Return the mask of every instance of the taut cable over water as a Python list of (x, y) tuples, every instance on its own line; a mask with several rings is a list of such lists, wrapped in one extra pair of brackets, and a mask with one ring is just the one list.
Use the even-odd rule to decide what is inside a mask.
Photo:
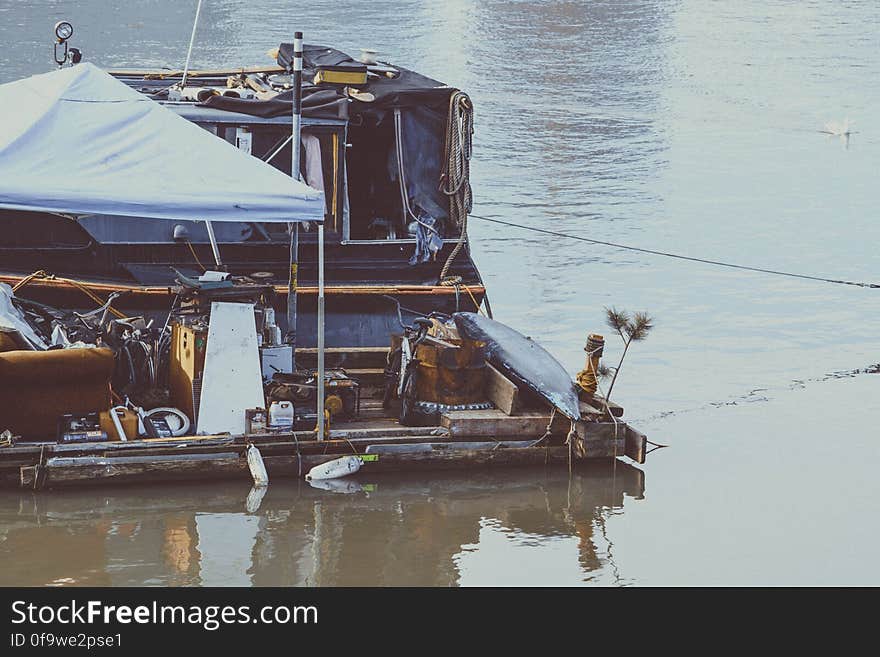
[(880, 288), (880, 284), (829, 278), (737, 264), (638, 247), (584, 237), (536, 227), (524, 225), (470, 213), (470, 217), (498, 224), (544, 234), (632, 251), (682, 260), (755, 272), (815, 281), (875, 289)]

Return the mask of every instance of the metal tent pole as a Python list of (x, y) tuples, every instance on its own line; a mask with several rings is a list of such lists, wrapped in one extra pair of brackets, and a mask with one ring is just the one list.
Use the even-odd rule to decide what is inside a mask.
[(323, 222), (318, 225), (318, 288), (317, 311), (318, 320), (317, 347), (318, 354), (317, 393), (317, 400), (318, 427), (317, 440), (322, 441), (325, 437), (324, 411), (325, 393), (324, 379), (325, 361), (325, 318), (324, 295), (325, 272), (324, 263), (324, 226)]
[[(294, 32), (294, 55), (291, 82), (293, 90), (292, 128), (291, 147), (291, 176), (296, 180), (300, 180), (301, 109), (302, 105), (302, 45), (303, 37), (302, 32)], [(299, 222), (295, 222), (289, 225), (290, 239), (288, 296), (287, 301), (287, 330), (286, 341), (291, 347), (291, 371), (296, 371), (296, 351), (297, 333), (296, 328), (297, 310), (298, 264), (299, 229)]]
[(296, 352), (297, 332), (296, 328), (297, 314), (298, 263), (299, 233), (299, 222), (294, 222), (289, 225), (290, 238), (289, 265), (289, 273), (287, 307), (287, 326), (286, 343), (291, 346), (291, 371), (296, 371)]
[(205, 222), (216, 266), (222, 269), (222, 263), (218, 244), (211, 221), (206, 220)]

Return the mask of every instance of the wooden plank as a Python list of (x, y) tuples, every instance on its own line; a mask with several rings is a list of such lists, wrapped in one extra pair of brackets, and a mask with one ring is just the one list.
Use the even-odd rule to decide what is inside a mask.
[[(67, 454), (83, 454), (155, 448), (180, 448), (184, 445), (189, 446), (202, 446), (242, 444), (248, 441), (261, 445), (275, 443), (291, 444), (295, 442), (293, 432), (268, 433), (245, 436), (216, 435), (212, 436), (193, 436), (172, 438), (145, 439), (134, 441), (111, 441), (96, 443), (76, 443), (46, 446), (46, 455)], [(331, 429), (328, 442), (335, 440), (342, 441), (343, 436), (350, 440), (405, 436), (437, 435), (444, 432), (441, 427), (405, 427), (390, 419), (386, 424), (360, 427), (353, 422), (343, 429)], [(315, 432), (311, 431), (296, 432), (296, 438), (301, 444), (305, 442), (315, 442)], [(35, 447), (30, 450), (31, 455), (39, 456), (40, 447)]]
[[(425, 285), (326, 285), (325, 292), (326, 296), (339, 295), (353, 296), (396, 295), (409, 295), (420, 296), (425, 294), (451, 296), (459, 293), (454, 286)], [(134, 297), (144, 295), (173, 297), (172, 287), (146, 286), (91, 280), (78, 280), (76, 282), (84, 285), (93, 291), (107, 293), (117, 291), (127, 291)], [(34, 279), (28, 283), (28, 287), (39, 288), (58, 288), (74, 291), (79, 288), (69, 279), (55, 277)], [(13, 286), (25, 278), (22, 274), (5, 274), (0, 274), (0, 280)], [(318, 291), (317, 286), (297, 286), (298, 296), (316, 295)], [(475, 284), (469, 286), (472, 293), (478, 297), (486, 292), (482, 285)], [(287, 297), (287, 285), (277, 285), (274, 289), (279, 296)]]
[(514, 416), (510, 416), (497, 409), (470, 411), (452, 411), (441, 414), (441, 426), (447, 428), (452, 436), (490, 436), (494, 437), (505, 436), (539, 437), (544, 434), (550, 419), (550, 412), (527, 412)]
[(39, 460), (39, 454), (38, 452), (34, 454), (14, 456), (15, 457), (4, 457), (0, 463), (0, 471), (13, 469), (17, 473), (19, 467), (26, 465), (32, 465)]
[(366, 368), (343, 368), (351, 378), (358, 382), (361, 389), (361, 396), (376, 396), (374, 390), (384, 392), (385, 380), (385, 372), (384, 367)]
[(35, 453), (38, 454), (43, 447), (50, 449), (56, 445), (56, 443), (18, 443), (14, 446), (0, 448), (0, 459), (4, 459), (8, 457), (27, 456)]
[(616, 403), (609, 401), (608, 403), (601, 395), (594, 395), (592, 406), (604, 412), (607, 402), (607, 405), (611, 411), (612, 415), (616, 417), (621, 417), (624, 413), (624, 408)]
[[(251, 478), (246, 459), (235, 456), (235, 458), (158, 460), (150, 458), (143, 461), (116, 464), (98, 465), (89, 464), (45, 467), (45, 477), (41, 488), (55, 488), (80, 485), (97, 485), (129, 483), (157, 483), (161, 482), (218, 479), (247, 479)], [(20, 484), (22, 488), (33, 488), (36, 467), (21, 467)]]
[(490, 364), (486, 365), (486, 393), (489, 399), (496, 407), (507, 415), (514, 415), (519, 409), (519, 387)]
[(531, 447), (535, 443), (534, 439), (523, 441), (476, 441), (438, 442), (419, 442), (396, 444), (373, 444), (366, 446), (365, 454), (397, 454), (418, 452), (422, 453), (443, 450), (477, 450)]
[(602, 415), (605, 411), (589, 403), (585, 402), (581, 400), (579, 403), (579, 407), (582, 415)]
[[(567, 463), (569, 451), (567, 446), (542, 447), (505, 448), (482, 450), (433, 450), (429, 453), (380, 454), (376, 461), (364, 462), (359, 474), (424, 470), (468, 469), (486, 466), (539, 465), (554, 463)], [(298, 474), (299, 468), (297, 455), (289, 455), (264, 457), (264, 462), (270, 475), (280, 477)], [(588, 441), (586, 460), (613, 458), (615, 452), (621, 453), (622, 444), (615, 445), (607, 439), (605, 435)], [(303, 455), (301, 465), (303, 476), (312, 467), (345, 455), (341, 454), (319, 455)]]
[[(446, 441), (465, 442), (466, 438), (454, 438), (447, 435), (444, 430), (444, 434), (436, 435), (431, 433), (391, 436), (373, 435), (342, 440), (328, 440), (320, 442), (314, 440), (295, 442), (273, 442), (257, 443), (262, 454), (294, 453), (298, 450), (303, 454), (324, 453), (341, 455), (351, 452), (353, 445), (357, 449), (370, 445), (386, 445), (424, 443), (429, 444)], [(196, 445), (184, 447), (157, 447), (102, 453), (98, 458), (125, 458), (137, 456), (155, 456), (193, 454), (218, 454), (234, 450), (238, 453), (243, 453), (247, 446), (243, 443), (227, 444), (220, 445)]]
[(625, 448), (625, 453), (627, 457), (640, 464), (645, 463), (647, 450), (647, 437), (638, 431), (627, 425), (626, 431)]
[[(60, 456), (101, 456), (198, 453), (216, 453), (232, 449), (243, 450), (246, 444), (245, 437), (214, 437), (153, 439), (123, 442), (88, 443), (46, 446), (45, 453), (47, 457)], [(314, 432), (297, 432), (299, 448), (306, 451), (350, 450), (350, 444), (450, 440), (458, 439), (449, 437), (447, 430), (440, 427), (405, 427), (395, 424), (386, 426), (366, 427), (362, 429), (332, 430), (327, 441), (316, 442)], [(297, 445), (292, 433), (254, 435), (247, 438), (262, 449), (293, 450)], [(0, 468), (14, 468), (17, 476), (20, 465), (34, 465), (40, 458), (40, 448), (36, 446), (26, 452), (19, 452), (7, 461), (0, 453)]]
[(610, 422), (591, 422), (579, 421), (576, 426), (577, 433), (582, 437), (584, 441), (587, 458), (594, 458), (598, 455), (615, 457), (624, 455), (625, 451), (626, 423), (620, 422), (616, 423)]
[(235, 442), (235, 438), (231, 436), (218, 436), (195, 436), (176, 438), (145, 439), (133, 441), (113, 441), (89, 443), (80, 443), (60, 444), (46, 449), (46, 455), (57, 455), (61, 454), (70, 455), (122, 451), (132, 449), (158, 447), (178, 447), (182, 445), (204, 446), (219, 445), (228, 445)]
[[(53, 460), (46, 472), (48, 485), (55, 487), (93, 483), (134, 482), (153, 483), (178, 480), (198, 479), (249, 478), (246, 462), (242, 457), (246, 441), (244, 437), (215, 436), (178, 439), (156, 439), (139, 441), (45, 446), (45, 455)], [(480, 438), (499, 438), (507, 442), (535, 440), (544, 433), (550, 414), (540, 412), (511, 417), (496, 409), (491, 411), (458, 411), (448, 416), (453, 431), (439, 436), (437, 427), (403, 427), (391, 421), (365, 423), (360, 430), (353, 427), (335, 432), (331, 440), (317, 442), (312, 432), (298, 432), (299, 442), (294, 442), (292, 434), (266, 434), (249, 438), (259, 446), (265, 461), (285, 464), (279, 471), (289, 475), (350, 453), (353, 448), (361, 452), (369, 445), (403, 445), (449, 443), (464, 443), (448, 451), (465, 452), (499, 451), (494, 441), (480, 441)], [(588, 459), (627, 455), (639, 464), (645, 461), (646, 437), (621, 422), (615, 423), (579, 421), (577, 430), (584, 440)], [(41, 446), (32, 447), (32, 461), (23, 463), (27, 455), (16, 448), (15, 467), (4, 467), (2, 484), (31, 486)], [(454, 467), (466, 468), (505, 463), (482, 455), (449, 459), (431, 449), (427, 454), (434, 456), (439, 468)], [(559, 443), (569, 427), (568, 420), (557, 413), (553, 434), (556, 448), (568, 449)], [(383, 453), (383, 464), (378, 470), (410, 470), (409, 462), (390, 460)], [(58, 466), (69, 462), (69, 456), (78, 467), (62, 473)], [(427, 467), (431, 461), (417, 460), (415, 468)], [(467, 449), (480, 442), (490, 449)], [(543, 451), (547, 442), (538, 447), (522, 448)], [(534, 462), (534, 457), (523, 457), (524, 462)], [(230, 459), (230, 451), (240, 455)], [(91, 463), (82, 456), (93, 457)]]
[[(251, 478), (246, 459), (239, 457), (222, 457), (209, 459), (124, 459), (126, 463), (115, 463), (116, 459), (107, 459), (112, 463), (94, 464), (92, 459), (84, 459), (82, 463), (58, 466), (45, 466), (45, 477), (42, 483), (42, 488), (56, 488), (138, 483), (156, 483), (172, 481), (237, 479), (246, 480)], [(569, 462), (569, 449), (566, 445), (545, 447), (513, 447), (494, 449), (445, 449), (422, 452), (378, 455), (378, 460), (365, 462), (360, 472), (371, 473), (399, 471), (468, 469), (488, 467), (535, 466)], [(280, 456), (264, 456), (263, 460), (271, 479), (303, 475), (317, 465), (339, 458), (342, 454), (320, 454), (306, 455), (287, 454)], [(603, 459), (613, 457), (618, 447), (603, 438), (590, 440), (587, 449), (587, 459)], [(20, 487), (33, 489), (36, 467), (21, 467)]]
[(400, 437), (421, 436), (444, 436), (448, 433), (444, 428), (435, 426), (423, 427), (409, 427), (400, 425), (395, 422), (390, 426), (358, 429), (358, 428), (335, 430), (331, 428), (329, 435), (330, 440), (339, 440), (343, 438), (350, 440)]
[(510, 448), (491, 450), (436, 450), (430, 453), (414, 453), (381, 455), (377, 461), (365, 463), (361, 471), (365, 473), (378, 472), (433, 470), (474, 469), (489, 467), (534, 466), (555, 463), (568, 463), (568, 447), (529, 448)]
[[(196, 69), (187, 71), (187, 77), (222, 77), (244, 73), (283, 73), (285, 69), (275, 65), (256, 66), (220, 69)], [(153, 79), (161, 79), (182, 77), (184, 71), (177, 69), (127, 69), (121, 68), (107, 70), (111, 75), (116, 76), (138, 77), (149, 76)]]
[(239, 454), (227, 451), (220, 453), (157, 454), (115, 456), (111, 457), (90, 456), (70, 457), (55, 457), (48, 459), (45, 465), (48, 469), (87, 466), (107, 466), (116, 467), (121, 465), (144, 464), (160, 465), (169, 462), (184, 462), (207, 461), (222, 459), (240, 458)]
[[(325, 363), (328, 368), (339, 367), (347, 369), (352, 368), (385, 368), (389, 347), (333, 347), (325, 349)], [(316, 367), (317, 357), (317, 348), (298, 348), (296, 352), (298, 364), (304, 367)]]

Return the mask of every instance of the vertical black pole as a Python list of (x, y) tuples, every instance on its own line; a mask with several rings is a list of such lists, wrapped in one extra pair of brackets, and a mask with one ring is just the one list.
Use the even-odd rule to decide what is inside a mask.
[[(301, 112), (302, 106), (302, 49), (303, 37), (302, 32), (297, 31), (294, 35), (294, 56), (292, 68), (291, 83), (293, 92), (291, 156), (291, 177), (296, 180), (300, 179)], [(286, 342), (291, 346), (292, 370), (296, 370), (296, 353), (297, 333), (296, 329), (297, 311), (298, 264), (299, 222), (295, 221), (289, 225), (290, 239), (290, 257), (287, 312), (287, 337)]]

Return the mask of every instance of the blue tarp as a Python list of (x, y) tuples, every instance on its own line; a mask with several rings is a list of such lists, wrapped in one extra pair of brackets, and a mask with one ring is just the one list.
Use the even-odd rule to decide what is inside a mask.
[(0, 86), (0, 208), (82, 215), (97, 214), (179, 220), (261, 222), (324, 221), (324, 194), (290, 177), (183, 118), (91, 64), (82, 64)]

